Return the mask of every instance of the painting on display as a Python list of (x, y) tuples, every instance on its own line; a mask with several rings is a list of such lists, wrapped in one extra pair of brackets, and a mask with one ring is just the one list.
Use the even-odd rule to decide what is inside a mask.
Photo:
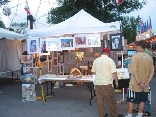
[(99, 53), (95, 53), (95, 58), (99, 58)]
[(86, 38), (87, 40), (86, 35), (80, 34), (78, 35), (76, 35), (74, 36), (75, 40), (75, 47), (78, 48), (82, 48), (87, 47), (87, 43)]
[(60, 74), (60, 66), (58, 64), (57, 69), (57, 74)]
[(46, 48), (47, 43), (46, 45), (46, 39), (40, 39), (40, 49), (39, 54), (42, 55), (50, 55), (50, 51), (47, 51)]
[(21, 63), (33, 63), (33, 55), (21, 55)]
[(48, 61), (48, 72), (52, 72), (52, 61)]
[(64, 63), (64, 55), (61, 55), (60, 58), (61, 59), (60, 62), (63, 63)]
[(57, 66), (58, 62), (56, 61), (59, 59), (55, 58), (54, 59), (54, 66)]
[(76, 55), (76, 62), (84, 62), (84, 52), (77, 52), (75, 53)]
[(60, 37), (61, 43), (61, 49), (64, 50), (75, 50), (74, 43), (75, 45), (75, 42), (74, 37)]
[(22, 102), (31, 101), (35, 101), (36, 97), (35, 86), (35, 84), (22, 84)]
[(118, 33), (114, 34), (110, 34), (110, 51), (123, 51), (122, 38), (122, 33)]
[(60, 74), (64, 74), (64, 64), (60, 64)]
[(88, 47), (101, 47), (101, 45), (100, 34), (88, 34), (87, 37), (88, 43)]
[(118, 67), (117, 72), (118, 79), (126, 79), (130, 78), (129, 75), (128, 68), (119, 68)]
[(61, 56), (59, 52), (58, 57), (58, 63), (60, 63), (60, 58)]
[(35, 83), (35, 76), (33, 75), (23, 75), (21, 78), (22, 82), (25, 83), (25, 82), (28, 83)]
[(23, 67), (33, 67), (33, 63), (23, 63)]
[(53, 59), (53, 53), (54, 52), (50, 51), (50, 55), (48, 56), (48, 60), (52, 61)]
[(57, 57), (58, 57), (58, 52), (56, 51), (54, 51), (54, 58)]
[(40, 53), (39, 52), (39, 39), (37, 38), (33, 38), (31, 39), (27, 39), (27, 50), (28, 54)]
[(31, 74), (31, 76), (33, 72), (33, 68), (27, 67), (23, 67), (23, 74), (28, 74), (26, 75)]
[(46, 41), (47, 47), (46, 45), (46, 50), (49, 51), (61, 51), (61, 42), (59, 38), (47, 38)]

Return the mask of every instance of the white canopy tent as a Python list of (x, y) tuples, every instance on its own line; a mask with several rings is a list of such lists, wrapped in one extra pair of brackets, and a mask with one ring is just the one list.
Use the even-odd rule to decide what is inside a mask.
[(15, 70), (20, 70), (21, 68), (20, 61), (20, 57), (22, 53), (22, 42), (20, 40), (26, 39), (26, 36), (10, 31), (9, 31), (5, 29), (0, 28), (0, 71)]
[(58, 36), (68, 34), (86, 33), (96, 33), (112, 31), (119, 31), (120, 29), (120, 23), (119, 21), (108, 23), (104, 23), (95, 18), (83, 10), (82, 10), (70, 18), (64, 21), (53, 26), (47, 28), (35, 29), (31, 30), (28, 32), (28, 36), (35, 37), (43, 37), (54, 36)]
[(11, 31), (5, 30), (7, 29), (0, 28), (0, 39), (4, 37), (5, 38), (11, 40), (17, 39), (20, 40), (26, 39), (26, 36), (19, 34)]

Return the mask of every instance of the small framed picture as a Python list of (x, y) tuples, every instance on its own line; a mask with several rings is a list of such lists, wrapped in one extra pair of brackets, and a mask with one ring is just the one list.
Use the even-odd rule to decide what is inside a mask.
[(58, 52), (56, 51), (54, 51), (54, 57), (58, 57)]
[(122, 42), (122, 33), (118, 33), (114, 34), (110, 34), (110, 51), (123, 51)]
[(33, 63), (33, 55), (21, 55), (21, 63)]
[(48, 60), (52, 61), (53, 59), (53, 53), (54, 52), (50, 51), (50, 55), (48, 55)]
[(40, 49), (39, 54), (42, 55), (50, 55), (50, 51), (47, 51), (46, 48), (47, 43), (46, 45), (46, 39), (40, 39)]
[(61, 49), (64, 50), (75, 50), (74, 43), (75, 45), (75, 42), (74, 37), (60, 37), (61, 43)]
[(77, 52), (75, 53), (76, 55), (76, 62), (84, 62), (84, 52)]
[(52, 72), (52, 61), (48, 61), (48, 72)]
[(57, 60), (59, 59), (55, 58), (54, 59), (54, 66), (57, 66), (58, 62)]
[(64, 64), (60, 64), (60, 74), (64, 74)]
[(39, 39), (37, 38), (30, 38), (32, 39), (27, 39), (27, 48), (28, 54), (40, 53), (39, 52)]

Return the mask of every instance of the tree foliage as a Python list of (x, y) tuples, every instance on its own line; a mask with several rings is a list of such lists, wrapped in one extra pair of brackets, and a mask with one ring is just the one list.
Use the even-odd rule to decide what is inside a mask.
[(0, 20), (0, 28), (5, 28), (5, 26), (3, 22), (3, 21)]
[(136, 25), (138, 25), (138, 24), (141, 20), (142, 19), (138, 16), (137, 18), (125, 16), (121, 18), (122, 24), (122, 32), (125, 39), (128, 39), (128, 42), (127, 43), (129, 44), (135, 41), (136, 37)]
[[(127, 14), (135, 10), (141, 9), (146, 3), (147, 2), (139, 2), (139, 0), (122, 0), (122, 3), (119, 5), (117, 5), (116, 0), (57, 0), (58, 2), (59, 7), (53, 8), (49, 11), (47, 19), (47, 23), (52, 24), (56, 24), (61, 22), (69, 18), (75, 14), (82, 9), (83, 9), (94, 17), (98, 19), (103, 22), (108, 23), (116, 21), (122, 20), (124, 25), (121, 26), (127, 25), (124, 27), (123, 26), (124, 37), (126, 34), (128, 41), (129, 43), (130, 41), (135, 39), (134, 36), (137, 33), (132, 34), (128, 37), (129, 34), (128, 33), (125, 28), (128, 28), (127, 30), (134, 30), (136, 29), (134, 26), (129, 26), (131, 27), (130, 29), (128, 26), (125, 22), (133, 21), (128, 25), (133, 24), (134, 24), (134, 18), (130, 18), (130, 19), (121, 17), (122, 15)], [(130, 20), (128, 21), (123, 21), (125, 20)], [(130, 33), (133, 31), (128, 32)], [(127, 32), (124, 32), (125, 31)], [(133, 27), (133, 29), (132, 28)]]
[(5, 5), (9, 2), (11, 1), (8, 0), (0, 0), (0, 6), (3, 5)]
[(27, 29), (27, 24), (25, 23), (15, 23), (17, 22), (13, 23), (11, 28), (8, 30), (13, 31), (20, 34), (26, 34), (27, 32), (26, 27)]

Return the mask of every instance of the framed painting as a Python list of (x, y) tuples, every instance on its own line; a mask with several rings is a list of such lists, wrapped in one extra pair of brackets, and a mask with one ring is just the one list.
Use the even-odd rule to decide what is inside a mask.
[(64, 64), (60, 64), (60, 74), (63, 74), (64, 76)]
[(57, 57), (58, 57), (58, 52), (56, 51), (54, 51), (54, 58)]
[(122, 38), (122, 33), (118, 33), (114, 34), (110, 34), (110, 51), (123, 51)]
[(76, 35), (74, 36), (75, 40), (75, 48), (82, 48), (87, 47), (87, 42), (86, 38), (87, 40), (86, 35), (82, 34), (78, 34), (80, 35)]
[(60, 37), (61, 43), (61, 49), (64, 50), (75, 50), (74, 43), (75, 45), (75, 42), (74, 37)]
[(21, 55), (21, 63), (33, 63), (33, 55)]
[(32, 39), (27, 39), (27, 50), (28, 54), (40, 53), (39, 52), (39, 39), (37, 38), (30, 38)]
[(47, 47), (46, 45), (46, 50), (49, 51), (61, 51), (61, 42), (59, 38), (47, 38), (46, 41)]
[(53, 53), (54, 52), (50, 51), (50, 55), (48, 55), (48, 60), (51, 61), (53, 60)]
[(100, 34), (88, 34), (87, 37), (88, 43), (88, 47), (101, 47), (101, 45)]
[(77, 52), (75, 53), (76, 55), (76, 62), (84, 62), (84, 52)]
[(55, 58), (54, 59), (54, 66), (57, 66), (58, 62), (56, 61), (59, 59)]
[(48, 72), (52, 72), (52, 61), (48, 61)]
[(39, 55), (50, 55), (50, 51), (47, 51), (46, 48), (47, 43), (46, 45), (46, 39), (40, 39), (40, 48)]

